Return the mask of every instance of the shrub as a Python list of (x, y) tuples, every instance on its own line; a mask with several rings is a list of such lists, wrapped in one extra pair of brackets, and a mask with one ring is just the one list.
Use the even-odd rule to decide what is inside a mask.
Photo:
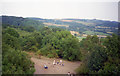
[(53, 54), (49, 54), (47, 55), (49, 58), (53, 58), (55, 56)]
[[(5, 74), (33, 74), (35, 71), (34, 67), (33, 62), (31, 62), (26, 53), (23, 52), (18, 50), (15, 50), (11, 48), (9, 49), (8, 49), (6, 53), (3, 54), (2, 70), (2, 73)], [(4, 49), (3, 50), (4, 52)]]
[(77, 74), (88, 74), (89, 72), (89, 70), (83, 62), (79, 67), (75, 70)]

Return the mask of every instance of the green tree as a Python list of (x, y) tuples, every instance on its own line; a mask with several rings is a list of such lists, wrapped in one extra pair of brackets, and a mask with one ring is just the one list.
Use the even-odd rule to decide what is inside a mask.
[(109, 56), (116, 57), (120, 57), (119, 52), (120, 54), (120, 46), (119, 48), (120, 44), (119, 45), (120, 41), (120, 37), (114, 34), (113, 33), (112, 37), (108, 36), (105, 40), (104, 45), (104, 47), (105, 45), (107, 50), (106, 51)]
[(104, 64), (104, 63), (107, 59), (107, 54), (106, 56), (105, 49), (103, 47), (99, 46), (94, 46), (95, 48), (90, 57), (88, 61), (88, 65), (87, 63), (89, 70), (90, 68), (90, 71), (96, 72), (100, 70)]
[(18, 38), (19, 37), (19, 33), (14, 29), (9, 27), (2, 33), (6, 33), (10, 34), (10, 35)]
[(11, 47), (16, 49), (20, 49), (20, 45), (19, 38), (9, 35), (11, 34), (6, 33), (4, 35), (3, 33), (2, 39), (5, 44), (7, 44)]
[(3, 53), (2, 58), (3, 59), (2, 64), (2, 73), (5, 74), (33, 74), (35, 70), (33, 64), (28, 57), (27, 54), (21, 51), (12, 49), (11, 47), (6, 44), (3, 43), (2, 48)]

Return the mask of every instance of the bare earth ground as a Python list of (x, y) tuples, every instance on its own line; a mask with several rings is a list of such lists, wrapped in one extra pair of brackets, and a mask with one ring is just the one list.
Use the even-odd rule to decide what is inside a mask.
[[(80, 66), (80, 62), (72, 62), (63, 60), (63, 62), (64, 66), (58, 65), (60, 64), (54, 65), (53, 64), (54, 59), (52, 58), (53, 59), (43, 57), (40, 59), (39, 59), (32, 57), (31, 59), (35, 64), (34, 65), (36, 70), (34, 74), (68, 74), (66, 73), (70, 72), (75, 74), (75, 71), (74, 70)], [(48, 67), (48, 69), (44, 69), (44, 65), (45, 63)], [(54, 60), (58, 61), (61, 59), (56, 59)]]
[[(54, 58), (48, 58), (43, 56), (42, 55), (40, 59), (33, 56), (31, 57), (31, 61), (35, 63), (34, 65), (35, 69), (36, 70), (34, 74), (67, 74), (69, 72), (76, 74), (75, 71), (75, 69), (79, 67), (81, 63), (80, 61), (73, 62), (60, 59)], [(62, 60), (64, 65), (64, 66), (57, 64), (58, 65), (53, 65), (53, 61), (55, 60), (58, 61)], [(44, 64), (47, 65), (48, 69), (44, 69)]]

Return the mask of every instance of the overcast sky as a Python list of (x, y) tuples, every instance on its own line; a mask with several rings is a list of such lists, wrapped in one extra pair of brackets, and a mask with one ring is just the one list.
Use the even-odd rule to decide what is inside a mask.
[(96, 19), (109, 20), (118, 21), (118, 1), (120, 0), (0, 0), (0, 15), (18, 16), (27, 17), (36, 17), (43, 18), (56, 19), (67, 18), (71, 18), (88, 19)]

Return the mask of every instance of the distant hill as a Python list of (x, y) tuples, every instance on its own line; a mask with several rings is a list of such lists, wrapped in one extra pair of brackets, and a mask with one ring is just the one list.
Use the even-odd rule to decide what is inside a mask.
[(90, 19), (92, 20), (88, 19), (46, 19), (31, 17), (24, 18), (22, 17), (8, 16), (0, 16), (0, 18), (2, 17), (2, 24), (6, 24), (18, 26), (29, 26), (27, 27), (31, 26), (37, 29), (39, 29), (44, 26), (50, 27), (52, 28), (57, 27), (68, 30), (74, 32), (78, 32), (74, 34), (78, 34), (75, 36), (79, 35), (83, 35), (84, 33), (84, 36), (89, 35), (87, 34), (91, 35), (95, 35), (93, 34), (100, 35), (111, 35), (112, 33), (116, 33), (117, 35), (118, 31), (118, 22), (114, 21), (106, 21), (102, 20)]
[(89, 20), (91, 19), (49, 19), (35, 18), (29, 18), (31, 19), (41, 21), (47, 26), (50, 27), (58, 27), (69, 30), (70, 31), (75, 31), (80, 33), (81, 34), (87, 34), (94, 35), (92, 34), (103, 35), (111, 35), (112, 33), (116, 33), (117, 35), (118, 31), (118, 22), (114, 21), (107, 21), (94, 19)]
[(2, 17), (2, 24), (7, 24), (17, 26), (28, 26), (26, 27), (31, 26), (37, 29), (44, 26), (43, 22), (34, 20), (27, 18), (19, 17), (11, 16), (0, 16), (1, 17)]

